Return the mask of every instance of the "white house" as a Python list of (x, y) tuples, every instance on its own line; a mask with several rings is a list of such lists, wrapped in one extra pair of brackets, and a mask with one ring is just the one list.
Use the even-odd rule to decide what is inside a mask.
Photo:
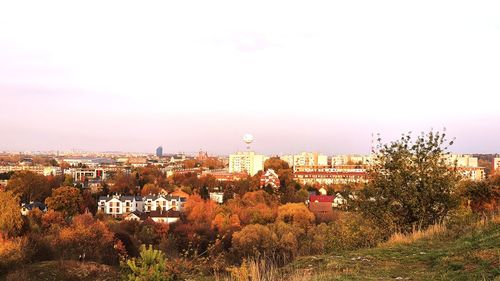
[(144, 205), (143, 198), (139, 196), (127, 196), (115, 195), (109, 196), (103, 196), (99, 197), (98, 206), (98, 210), (103, 212), (109, 215), (121, 215), (130, 213), (136, 211), (143, 212)]
[(29, 214), (29, 212), (36, 208), (37, 208), (43, 212), (46, 212), (47, 210), (47, 209), (46, 205), (40, 202), (31, 202), (28, 204), (23, 203), (21, 207), (21, 214), (25, 216)]
[(211, 200), (216, 202), (217, 203), (222, 204), (223, 202), (224, 197), (224, 193), (222, 192), (210, 192), (209, 195)]
[(336, 208), (341, 206), (347, 204), (347, 200), (339, 193), (337, 193), (333, 201), (333, 207), (337, 207)]
[(153, 211), (148, 214), (147, 215), (154, 221), (160, 223), (169, 223), (167, 224), (173, 223), (179, 220), (180, 218), (180, 213), (181, 212), (170, 209), (171, 210), (165, 211), (161, 210)]
[(327, 195), (327, 190), (323, 187), (319, 189), (320, 196), (321, 195)]
[(166, 211), (172, 209), (178, 211), (182, 210), (186, 201), (184, 198), (178, 196), (164, 195), (148, 195), (143, 198), (144, 202), (144, 212), (150, 212), (159, 210)]

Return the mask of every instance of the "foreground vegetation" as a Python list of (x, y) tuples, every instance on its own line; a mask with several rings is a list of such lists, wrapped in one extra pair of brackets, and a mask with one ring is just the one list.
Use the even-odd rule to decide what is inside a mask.
[(452, 233), (446, 231), (408, 243), (400, 242), (387, 243), (374, 248), (342, 253), (335, 255), (306, 257), (298, 259), (292, 266), (299, 268), (313, 267), (313, 275), (309, 280), (385, 280), (389, 279), (414, 280), (500, 280), (500, 220), (485, 227), (479, 227), (460, 237), (454, 238)]
[(265, 259), (250, 260), (238, 268), (234, 268), (230, 275), (214, 278), (218, 280), (234, 281), (283, 280), (296, 281), (359, 280), (500, 280), (500, 217), (492, 217), (489, 221), (476, 221), (458, 228), (454, 226), (446, 227), (439, 225), (424, 231), (418, 231), (405, 235), (395, 235), (386, 242), (382, 243), (376, 247), (349, 251), (343, 251), (327, 255), (318, 255), (301, 257), (284, 268), (280, 269)]

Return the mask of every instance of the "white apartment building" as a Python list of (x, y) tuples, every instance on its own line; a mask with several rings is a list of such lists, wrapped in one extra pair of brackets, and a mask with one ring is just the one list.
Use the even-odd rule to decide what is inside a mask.
[(493, 161), (493, 169), (492, 173), (500, 173), (500, 157), (496, 158), (494, 158)]
[(357, 164), (368, 165), (373, 161), (374, 157), (371, 155), (336, 155), (331, 157), (331, 165), (332, 167), (345, 165), (355, 165)]
[(252, 151), (246, 151), (244, 152), (238, 152), (234, 154), (229, 155), (229, 173), (238, 173), (243, 172), (247, 173), (252, 176), (256, 174), (259, 171), (264, 169), (264, 163), (269, 157), (263, 155), (257, 154)]
[(279, 158), (287, 162), (291, 167), (293, 166), (294, 168), (308, 166), (327, 166), (328, 164), (328, 156), (326, 155), (321, 154), (317, 152), (301, 152), (301, 153), (293, 155), (285, 155)]
[(161, 211), (166, 211), (171, 210), (181, 211), (183, 208), (186, 201), (186, 198), (181, 197), (177, 196), (163, 195), (148, 195), (143, 198), (144, 204), (144, 212)]
[(4, 166), (0, 166), (0, 173), (12, 172), (21, 171), (29, 171), (46, 176), (48, 176), (52, 175), (54, 176), (63, 174), (61, 168), (53, 166), (49, 166), (35, 165), (32, 166), (28, 165), (6, 165)]
[(450, 166), (454, 166), (456, 162), (457, 167), (478, 167), (478, 159), (477, 157), (473, 157), (469, 155), (453, 154), (451, 154), (447, 156), (446, 161)]
[(97, 169), (80, 169), (71, 168), (69, 171), (75, 181), (83, 181), (86, 179), (106, 179), (106, 172), (105, 170), (101, 168)]
[(137, 211), (142, 212), (144, 206), (143, 202), (143, 198), (139, 196), (125, 196), (115, 195), (109, 196), (103, 196), (99, 197), (98, 204), (98, 210), (106, 214), (115, 216), (122, 215)]
[(125, 196), (115, 195), (109, 196), (101, 196), (98, 201), (98, 210), (106, 214), (115, 216), (128, 214), (134, 212), (146, 212), (146, 213), (158, 211), (166, 211), (171, 210), (178, 211), (182, 210), (186, 201), (186, 198), (177, 196), (163, 195), (149, 195), (144, 197), (138, 196)]

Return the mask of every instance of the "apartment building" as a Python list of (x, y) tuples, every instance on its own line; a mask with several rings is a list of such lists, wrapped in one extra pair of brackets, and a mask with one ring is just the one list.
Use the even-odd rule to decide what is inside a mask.
[(142, 212), (144, 207), (143, 198), (140, 196), (133, 196), (109, 195), (107, 196), (103, 196), (99, 197), (98, 204), (98, 210), (108, 215), (117, 216), (127, 214), (133, 212), (138, 211)]
[(244, 152), (238, 152), (229, 156), (229, 173), (239, 173), (244, 172), (252, 176), (256, 174), (260, 171), (264, 169), (264, 163), (269, 157), (263, 155), (257, 154), (252, 151), (246, 151)]
[(326, 155), (321, 154), (317, 152), (301, 152), (301, 153), (293, 155), (285, 155), (280, 157), (280, 158), (288, 163), (290, 167), (294, 167), (294, 169), (298, 167), (309, 166), (327, 166), (328, 164), (328, 156)]

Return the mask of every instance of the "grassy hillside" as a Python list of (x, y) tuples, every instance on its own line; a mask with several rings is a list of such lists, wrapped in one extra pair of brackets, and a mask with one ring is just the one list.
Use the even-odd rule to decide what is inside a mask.
[(500, 280), (500, 224), (498, 219), (485, 226), (480, 226), (473, 228), (464, 235), (458, 235), (445, 230), (441, 232), (433, 233), (427, 237), (414, 239), (411, 237), (395, 239), (376, 248), (366, 249), (332, 255), (305, 257), (299, 259), (289, 268), (296, 273), (289, 277), (302, 276), (302, 278), (290, 278), (305, 280), (454, 280)]
[(0, 280), (5, 281), (89, 281), (87, 280), (103, 281), (120, 280), (120, 275), (117, 269), (113, 267), (92, 262), (62, 261), (46, 261), (24, 266), (25, 267), (18, 268), (5, 276), (0, 277)]

